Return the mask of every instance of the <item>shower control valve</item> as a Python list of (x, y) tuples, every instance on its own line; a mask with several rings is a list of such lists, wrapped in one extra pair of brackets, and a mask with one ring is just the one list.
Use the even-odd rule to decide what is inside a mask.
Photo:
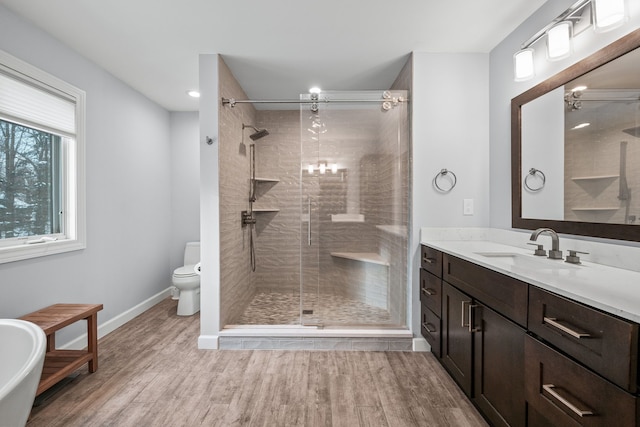
[(252, 212), (248, 211), (242, 211), (241, 213), (242, 223), (242, 227), (244, 227), (248, 225), (256, 224), (256, 219)]

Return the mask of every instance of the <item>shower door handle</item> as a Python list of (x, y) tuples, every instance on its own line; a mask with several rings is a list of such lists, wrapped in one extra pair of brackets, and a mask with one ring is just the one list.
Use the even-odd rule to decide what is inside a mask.
[(311, 197), (308, 197), (308, 231), (307, 229), (308, 246), (311, 246), (312, 242), (311, 244)]

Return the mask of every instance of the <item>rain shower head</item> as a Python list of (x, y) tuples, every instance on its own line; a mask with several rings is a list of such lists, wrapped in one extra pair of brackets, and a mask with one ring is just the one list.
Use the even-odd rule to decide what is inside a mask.
[(250, 138), (254, 141), (255, 141), (263, 137), (268, 135), (270, 133), (265, 129), (259, 129), (251, 125), (247, 125), (243, 123), (243, 129), (247, 128), (251, 128), (256, 132), (252, 134), (251, 133)]

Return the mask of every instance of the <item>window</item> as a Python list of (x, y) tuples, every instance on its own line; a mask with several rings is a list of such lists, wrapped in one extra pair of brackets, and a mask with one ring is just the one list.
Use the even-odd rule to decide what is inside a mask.
[(7, 262), (85, 248), (84, 193), (84, 120), (85, 93), (74, 87), (36, 68), (0, 51), (0, 262)]

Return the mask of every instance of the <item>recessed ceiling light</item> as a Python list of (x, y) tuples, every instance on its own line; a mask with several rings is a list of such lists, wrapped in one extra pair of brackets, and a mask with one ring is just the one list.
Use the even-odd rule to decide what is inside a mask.
[(309, 93), (313, 94), (317, 94), (321, 93), (321, 89), (318, 87), (312, 87), (309, 89)]
[(191, 90), (187, 91), (187, 93), (190, 97), (196, 98), (198, 98), (200, 97), (200, 93), (198, 91), (194, 90)]
[(577, 125), (570, 129), (574, 130), (579, 129), (589, 126), (590, 126), (590, 123), (586, 122)]

